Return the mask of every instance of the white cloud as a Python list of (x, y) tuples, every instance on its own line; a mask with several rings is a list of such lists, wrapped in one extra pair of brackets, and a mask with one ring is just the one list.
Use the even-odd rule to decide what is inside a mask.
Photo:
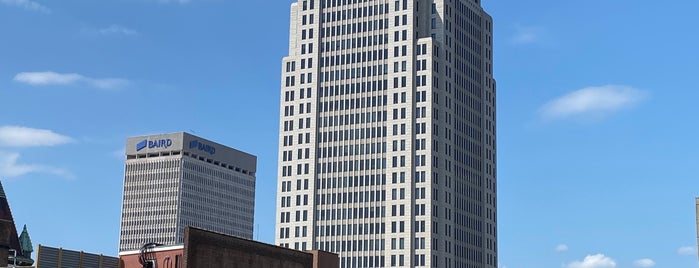
[(22, 165), (17, 163), (19, 158), (19, 154), (15, 153), (10, 153), (0, 152), (0, 176), (7, 177), (15, 177), (19, 176), (36, 171), (39, 167), (31, 165)]
[(108, 27), (97, 30), (98, 33), (104, 35), (119, 35), (132, 36), (140, 34), (136, 31), (132, 29), (123, 26), (117, 25), (111, 25)]
[(121, 88), (129, 84), (129, 81), (123, 79), (109, 78), (92, 78), (73, 73), (58, 73), (50, 71), (45, 72), (23, 72), (18, 74), (14, 77), (14, 81), (34, 86), (49, 86), (53, 85), (62, 86), (82, 84), (100, 89), (114, 89)]
[(560, 244), (556, 246), (555, 249), (556, 252), (563, 252), (568, 250), (570, 248), (565, 244)]
[(616, 262), (612, 259), (602, 254), (597, 254), (595, 255), (589, 255), (585, 257), (583, 261), (576, 261), (571, 263), (566, 266), (568, 268), (616, 268)]
[(72, 178), (74, 176), (71, 173), (65, 170), (57, 168), (47, 166), (30, 164), (22, 164), (18, 162), (20, 155), (17, 153), (11, 153), (0, 151), (0, 177), (6, 177), (10, 178), (19, 177), (31, 173), (46, 173), (68, 178)]
[(541, 111), (544, 116), (548, 118), (561, 118), (579, 115), (601, 115), (619, 110), (625, 108), (634, 106), (645, 98), (645, 92), (628, 86), (606, 85), (607, 86), (589, 87), (574, 91), (551, 101), (542, 107)]
[(29, 128), (28, 127), (12, 126), (0, 126), (0, 147), (26, 147), (49, 146), (59, 145), (71, 142), (71, 138), (54, 132), (50, 130)]
[(545, 38), (546, 32), (543, 28), (537, 27), (526, 26), (516, 25), (514, 28), (514, 34), (511, 39), (511, 43), (515, 45), (521, 45), (532, 44), (540, 42)]
[(61, 74), (53, 72), (24, 72), (16, 75), (14, 79), (15, 81), (28, 84), (37, 86), (46, 85), (67, 85), (75, 83), (79, 81), (85, 77), (78, 74)]
[(685, 247), (680, 247), (677, 252), (678, 252), (679, 255), (693, 255), (697, 254), (697, 250), (693, 247), (687, 246), (683, 246)]
[(0, 3), (11, 6), (14, 6), (23, 8), (29, 10), (37, 11), (46, 13), (50, 13), (51, 11), (49, 8), (38, 3), (30, 0), (0, 0)]
[(85, 78), (85, 82), (94, 87), (100, 89), (115, 89), (122, 88), (129, 84), (129, 81), (123, 79), (109, 78), (95, 79), (89, 78)]
[[(0, 126), (0, 147), (26, 147), (55, 146), (71, 142), (74, 140), (67, 136), (56, 133), (50, 130), (32, 128), (16, 126)], [(19, 162), (20, 154), (15, 152), (10, 152), (0, 151), (0, 177), (19, 177), (31, 173), (42, 173), (51, 174), (63, 177), (70, 178), (74, 177), (71, 173), (63, 169), (43, 165), (33, 164), (25, 164)]]
[(645, 267), (643, 268), (650, 267), (654, 267), (656, 263), (651, 259), (645, 258), (646, 259), (641, 259), (634, 261), (634, 265), (638, 267)]

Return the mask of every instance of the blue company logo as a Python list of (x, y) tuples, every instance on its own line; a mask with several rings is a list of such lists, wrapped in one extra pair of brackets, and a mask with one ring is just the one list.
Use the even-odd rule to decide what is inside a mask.
[(145, 149), (146, 147), (150, 149), (157, 148), (168, 148), (173, 145), (173, 141), (171, 139), (151, 140), (147, 140), (147, 139), (140, 142), (136, 145), (136, 150), (139, 151)]
[(146, 146), (147, 148), (147, 140), (144, 140), (140, 142), (136, 145), (136, 150), (139, 151), (145, 148)]
[(206, 152), (212, 155), (216, 153), (216, 148), (210, 145), (205, 144), (198, 141), (199, 140), (194, 140), (189, 143), (189, 148), (192, 149), (197, 149), (201, 151)]

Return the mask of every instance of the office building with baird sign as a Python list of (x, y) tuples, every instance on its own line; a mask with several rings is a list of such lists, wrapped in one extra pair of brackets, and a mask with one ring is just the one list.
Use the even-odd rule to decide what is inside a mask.
[(147, 243), (155, 243), (165, 245), (182, 244), (184, 237), (184, 230), (187, 225), (229, 235), (250, 239), (253, 235), (256, 161), (256, 156), (186, 133), (172, 133), (128, 138), (126, 145), (126, 158), (119, 252), (137, 250)]

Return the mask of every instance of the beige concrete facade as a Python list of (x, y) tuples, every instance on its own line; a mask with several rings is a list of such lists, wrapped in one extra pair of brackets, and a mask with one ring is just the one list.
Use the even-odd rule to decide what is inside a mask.
[(496, 84), (492, 74), (492, 19), (482, 8), (478, 0), (432, 1), (383, 0), (365, 1), (299, 0), (291, 5), (289, 54), (282, 62), (276, 245), (302, 250), (317, 249), (339, 253), (341, 267), (497, 267), (496, 112)]
[(126, 143), (124, 190), (119, 251), (139, 250), (144, 244), (153, 243), (168, 245), (183, 243), (185, 226), (193, 226), (231, 235), (252, 239), (253, 234), (256, 174), (256, 156), (186, 133), (173, 133), (129, 138)]

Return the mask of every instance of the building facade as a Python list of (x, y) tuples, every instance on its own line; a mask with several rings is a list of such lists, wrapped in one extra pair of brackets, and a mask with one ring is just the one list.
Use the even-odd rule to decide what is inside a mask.
[(171, 245), (183, 243), (185, 226), (193, 226), (225, 234), (247, 238), (252, 238), (253, 234), (256, 160), (254, 156), (187, 133), (166, 134), (128, 138), (126, 146), (126, 162), (119, 252), (137, 249), (148, 243)]
[(183, 245), (150, 247), (145, 250), (126, 251), (120, 253), (120, 268), (144, 268), (143, 261), (150, 267), (181, 268), (194, 267), (259, 268), (338, 268), (339, 262), (337, 255), (328, 252), (318, 251), (303, 252), (266, 244), (250, 240), (220, 234), (191, 227), (186, 227), (185, 232), (185, 240)]
[(479, 0), (301, 0), (291, 5), (289, 55), (283, 59), (281, 94), (276, 245), (303, 250), (316, 249), (339, 253), (342, 267), (427, 267), (470, 268), (497, 267), (496, 114), (496, 84), (492, 74), (492, 19), (483, 9)]
[(0, 181), (0, 267), (5, 267), (9, 264), (15, 266), (30, 266), (35, 262), (32, 258), (33, 246), (26, 227), (26, 224), (19, 236), (18, 234), (13, 216), (10, 207), (8, 198)]
[(109, 256), (105, 256), (101, 254), (95, 254), (65, 249), (39, 245), (37, 251), (37, 255), (36, 268), (53, 268), (60, 267), (83, 268), (119, 268), (119, 258)]

